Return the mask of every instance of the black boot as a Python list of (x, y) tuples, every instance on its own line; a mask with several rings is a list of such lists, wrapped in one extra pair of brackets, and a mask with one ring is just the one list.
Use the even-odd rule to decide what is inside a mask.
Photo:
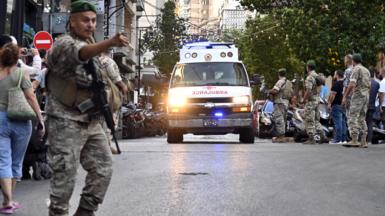
[(303, 144), (312, 145), (316, 144), (316, 141), (314, 139), (314, 135), (313, 134), (309, 134), (309, 136), (308, 140), (303, 143)]
[(95, 216), (94, 211), (85, 209), (80, 207), (79, 206), (77, 210), (74, 215), (75, 216)]

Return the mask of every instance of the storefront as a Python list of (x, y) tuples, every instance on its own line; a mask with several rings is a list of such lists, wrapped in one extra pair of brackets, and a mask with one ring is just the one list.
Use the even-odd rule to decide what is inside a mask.
[(21, 46), (27, 46), (32, 43), (33, 37), (36, 31), (42, 30), (42, 19), (41, 17), (43, 9), (42, 5), (37, 3), (42, 1), (34, 0), (4, 0), (0, 2), (0, 34), (7, 34), (15, 36)]

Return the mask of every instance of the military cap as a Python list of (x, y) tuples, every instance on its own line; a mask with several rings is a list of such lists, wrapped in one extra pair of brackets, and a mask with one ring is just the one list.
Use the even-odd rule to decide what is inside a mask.
[(316, 67), (316, 62), (313, 60), (308, 60), (306, 64), (308, 66)]
[(81, 12), (92, 11), (96, 13), (96, 9), (95, 5), (84, 0), (72, 0), (71, 7), (71, 13), (76, 13)]
[(287, 71), (286, 70), (285, 68), (282, 68), (278, 69), (278, 74), (281, 76), (285, 76)]
[(352, 55), (354, 56), (352, 58), (354, 62), (361, 63), (362, 61), (362, 57), (360, 53), (356, 53)]

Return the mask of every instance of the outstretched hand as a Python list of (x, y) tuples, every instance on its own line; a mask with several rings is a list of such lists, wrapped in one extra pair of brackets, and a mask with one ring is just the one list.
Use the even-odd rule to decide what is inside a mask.
[(128, 46), (129, 42), (128, 38), (122, 33), (117, 33), (112, 39), (114, 46), (122, 47), (123, 46)]

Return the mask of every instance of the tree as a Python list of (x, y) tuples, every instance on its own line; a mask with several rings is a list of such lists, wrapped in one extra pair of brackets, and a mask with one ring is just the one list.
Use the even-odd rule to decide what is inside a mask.
[(239, 49), (240, 53), (240, 57), (243, 61), (250, 75), (257, 74), (263, 76), (266, 83), (271, 88), (278, 78), (278, 69), (282, 68), (286, 68), (288, 72), (288, 77), (291, 79), (295, 77), (295, 74), (299, 74), (303, 72), (303, 64), (297, 59), (288, 45), (288, 42), (286, 36), (278, 22), (273, 16), (258, 16), (254, 19), (248, 20), (246, 24), (246, 28), (244, 31), (236, 30), (229, 31), (224, 37), (228, 37), (228, 41), (233, 36), (236, 45)]
[[(315, 59), (320, 67), (318, 70), (327, 73), (332, 73), (335, 69), (343, 67), (343, 58), (345, 54), (356, 52), (360, 52), (363, 56), (364, 60), (364, 64), (374, 66), (377, 61), (377, 51), (376, 46), (380, 43), (385, 31), (385, 15), (384, 11), (385, 5), (382, 0), (341, 0), (337, 1), (325, 0), (294, 0), (284, 6), (274, 7), (274, 2), (283, 2), (275, 0), (242, 0), (242, 4), (248, 8), (262, 11), (274, 16), (278, 20), (284, 31), (288, 36), (289, 45), (293, 50), (296, 56), (305, 62), (309, 59)], [(266, 7), (262, 4), (270, 5), (272, 7)]]
[(159, 67), (160, 72), (164, 74), (169, 77), (176, 62), (178, 61), (180, 44), (181, 39), (185, 34), (186, 29), (184, 24), (184, 20), (176, 17), (175, 12), (176, 7), (174, 1), (167, 1), (164, 5), (164, 9), (162, 9), (162, 17), (158, 20), (156, 29), (150, 32), (146, 32), (143, 38), (143, 43), (145, 48), (154, 52), (153, 61), (155, 65)]

